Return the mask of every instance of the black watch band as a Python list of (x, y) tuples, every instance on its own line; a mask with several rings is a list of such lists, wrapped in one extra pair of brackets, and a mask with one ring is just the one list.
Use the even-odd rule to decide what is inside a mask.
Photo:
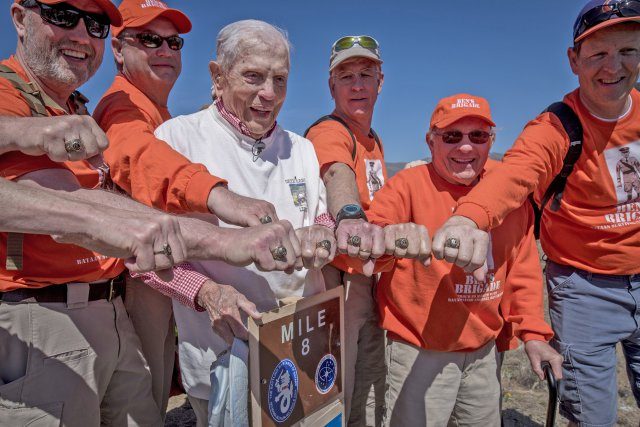
[(363, 219), (368, 222), (366, 215), (361, 206), (354, 204), (347, 204), (340, 209), (336, 216), (336, 228), (342, 220), (347, 219)]

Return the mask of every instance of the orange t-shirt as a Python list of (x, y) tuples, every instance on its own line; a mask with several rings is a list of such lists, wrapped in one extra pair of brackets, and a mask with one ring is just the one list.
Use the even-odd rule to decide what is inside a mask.
[[(29, 234), (23, 234), (23, 269), (18, 271), (6, 270), (7, 233), (0, 233), (0, 292), (26, 287), (35, 288), (70, 282), (91, 282), (114, 277), (124, 270), (122, 261), (114, 258), (110, 258), (74, 245), (56, 243), (50, 236)], [(10, 152), (0, 155), (0, 176), (6, 179), (14, 180), (27, 173), (48, 169), (66, 169), (72, 171), (71, 162), (57, 163), (44, 156), (31, 156), (18, 152)], [(29, 106), (21, 95), (8, 80), (0, 78), (0, 115), (8, 116), (31, 117)], [(13, 56), (1, 62), (15, 71), (28, 82), (28, 76), (18, 61)], [(46, 107), (50, 116), (57, 116), (68, 114), (63, 110)], [(96, 182), (98, 172), (94, 171)]]
[[(355, 175), (362, 208), (367, 211), (377, 191), (381, 189), (387, 179), (387, 172), (382, 151), (372, 135), (365, 135), (357, 131), (353, 131), (357, 142), (355, 160), (353, 156), (353, 140), (347, 129), (339, 121), (327, 120), (310, 129), (307, 138), (313, 143), (320, 166), (321, 174), (325, 173), (329, 166), (335, 163), (343, 163), (352, 169)], [(346, 255), (342, 255), (335, 258), (333, 264), (338, 268), (345, 271), (350, 271), (347, 265)]]
[[(632, 108), (626, 116), (616, 121), (604, 121), (591, 115), (579, 99), (579, 88), (565, 97), (564, 102), (571, 106), (581, 120), (584, 132), (582, 153), (567, 181), (560, 209), (555, 212), (546, 207), (543, 214), (541, 228), (541, 241), (544, 251), (551, 260), (595, 273), (610, 274), (632, 274), (640, 272), (640, 170), (637, 163), (640, 156), (640, 92), (633, 90), (631, 94)], [(569, 142), (559, 120), (548, 112), (529, 122), (505, 157), (502, 165), (496, 173), (479, 183), (469, 195), (461, 199), (456, 213), (471, 218), (481, 229), (489, 229), (498, 225), (507, 214), (525, 201), (529, 193), (534, 192), (535, 199), (539, 203), (551, 181), (560, 172)]]
[(161, 107), (153, 102), (122, 75), (117, 75), (113, 83), (100, 100), (94, 112), (93, 116), (109, 138), (110, 146), (103, 154), (109, 167), (112, 180), (134, 198), (144, 204), (175, 213), (196, 212), (208, 213), (207, 200), (211, 190), (215, 185), (227, 183), (226, 181), (211, 175), (204, 165), (191, 163), (188, 159), (154, 136), (155, 129), (171, 117), (166, 107)]
[[(389, 337), (401, 340), (422, 348), (440, 351), (472, 351), (499, 337), (510, 341), (512, 334), (524, 341), (535, 339), (548, 341), (553, 335), (550, 327), (544, 322), (542, 307), (543, 300), (541, 270), (532, 230), (533, 216), (530, 206), (524, 205), (513, 212), (490, 233), (491, 242), (488, 260), (488, 279), (486, 283), (479, 282), (460, 268), (443, 260), (432, 259), (430, 267), (425, 267), (417, 261), (408, 259), (391, 259), (383, 269), (376, 293), (382, 327), (388, 331)], [(411, 222), (425, 226), (431, 235), (449, 218), (459, 198), (470, 191), (471, 187), (450, 184), (438, 175), (430, 164), (400, 171), (378, 192), (368, 212), (370, 221), (381, 226)], [(484, 170), (491, 171), (497, 163), (489, 159)], [(508, 349), (501, 345), (500, 350)]]

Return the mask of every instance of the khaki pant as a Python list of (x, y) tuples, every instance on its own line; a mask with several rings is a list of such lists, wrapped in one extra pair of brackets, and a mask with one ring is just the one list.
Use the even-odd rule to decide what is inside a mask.
[(101, 425), (124, 426), (161, 426), (158, 409), (151, 395), (151, 380), (147, 366), (140, 350), (140, 343), (129, 320), (122, 301), (119, 297), (110, 302), (103, 300), (87, 302), (88, 289), (86, 284), (75, 284), (68, 287), (68, 300), (76, 303), (0, 303), (0, 425), (15, 426), (97, 426)]
[(386, 351), (388, 370), (387, 377), (386, 410), (384, 420), (385, 426), (483, 426), (501, 426), (500, 408), (501, 389), (500, 384), (500, 357), (492, 341), (474, 352), (440, 352), (422, 349), (399, 341), (389, 340)]
[(189, 395), (187, 395), (190, 404), (196, 416), (197, 424), (196, 422), (196, 427), (206, 427), (208, 424), (208, 420), (209, 412), (208, 408), (209, 400), (202, 399)]
[[(385, 364), (385, 338), (384, 331), (378, 326), (379, 320), (376, 306), (373, 296), (375, 279), (361, 275), (344, 274), (343, 281), (345, 288), (345, 312), (344, 316), (345, 328), (345, 418), (350, 426), (381, 426), (384, 409), (384, 397), (386, 369)], [(340, 270), (328, 265), (323, 271), (328, 290), (341, 284)]]
[(152, 380), (152, 393), (163, 419), (166, 411), (171, 387), (176, 348), (175, 325), (173, 315), (171, 299), (138, 280), (127, 276), (127, 281), (125, 301), (125, 306), (135, 330), (140, 340), (142, 351), (150, 369)]

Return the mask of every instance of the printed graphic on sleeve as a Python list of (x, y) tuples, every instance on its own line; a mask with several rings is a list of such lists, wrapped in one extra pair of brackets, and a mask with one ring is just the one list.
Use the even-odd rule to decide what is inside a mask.
[(384, 184), (384, 178), (382, 168), (382, 162), (378, 159), (364, 159), (366, 169), (367, 185), (369, 192), (370, 200), (373, 200), (374, 195), (377, 191), (381, 189)]
[(635, 142), (625, 146), (612, 148), (605, 150), (604, 154), (610, 174), (611, 174), (616, 191), (618, 204), (622, 204), (630, 202), (640, 202), (640, 142)]

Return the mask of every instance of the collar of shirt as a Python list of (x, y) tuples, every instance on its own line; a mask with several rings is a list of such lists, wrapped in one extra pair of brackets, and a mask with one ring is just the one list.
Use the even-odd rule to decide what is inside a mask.
[[(219, 98), (214, 101), (214, 105), (215, 105), (220, 115), (238, 131), (242, 134), (253, 139), (256, 139), (251, 134), (247, 126), (243, 123), (242, 123), (238, 117), (227, 109), (226, 109), (222, 100)], [(273, 125), (262, 137), (258, 138), (259, 140), (267, 138), (271, 135), (277, 124), (277, 120)]]

